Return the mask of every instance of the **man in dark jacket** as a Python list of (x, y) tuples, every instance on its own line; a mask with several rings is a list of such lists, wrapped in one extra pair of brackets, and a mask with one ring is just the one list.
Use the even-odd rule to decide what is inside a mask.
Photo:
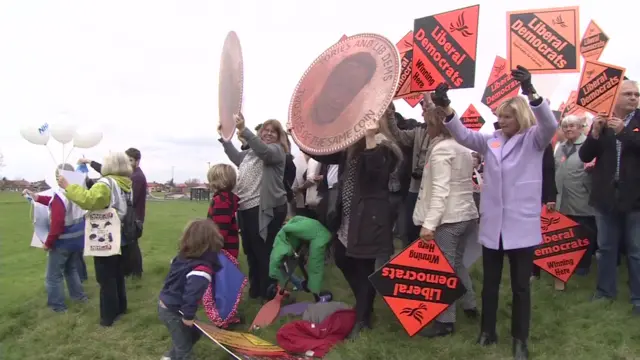
[(617, 294), (617, 272), (616, 261), (621, 241), (626, 245), (629, 277), (629, 283), (633, 314), (640, 315), (640, 112), (638, 109), (640, 93), (637, 81), (625, 80), (620, 87), (619, 94), (612, 116), (599, 116), (595, 118), (586, 140), (579, 151), (579, 157), (585, 163), (596, 161), (591, 173), (593, 190), (590, 195), (590, 205), (595, 208), (598, 233), (598, 252), (597, 283), (594, 299), (613, 299)]

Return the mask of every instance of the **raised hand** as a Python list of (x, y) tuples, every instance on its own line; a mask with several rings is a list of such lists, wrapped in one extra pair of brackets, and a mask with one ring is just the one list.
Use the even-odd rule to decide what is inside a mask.
[(431, 99), (434, 104), (439, 107), (445, 108), (449, 106), (451, 102), (448, 97), (447, 93), (449, 89), (448, 85), (445, 83), (440, 83), (436, 88), (431, 94)]
[(243, 131), (245, 128), (245, 121), (244, 117), (242, 113), (239, 113), (234, 115), (234, 118), (236, 122), (236, 127), (238, 131)]
[(532, 84), (531, 79), (531, 73), (527, 69), (522, 66), (518, 65), (516, 70), (512, 70), (511, 75), (516, 81), (520, 82), (523, 95), (528, 95), (537, 93)]

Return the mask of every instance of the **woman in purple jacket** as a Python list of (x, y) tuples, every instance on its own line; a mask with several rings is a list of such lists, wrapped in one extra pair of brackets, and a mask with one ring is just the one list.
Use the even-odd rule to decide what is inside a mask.
[(529, 278), (532, 270), (534, 250), (542, 241), (540, 225), (542, 186), (542, 165), (543, 153), (553, 137), (557, 127), (557, 123), (548, 103), (538, 96), (531, 82), (531, 74), (520, 65), (511, 75), (521, 83), (522, 93), (528, 97), (529, 105), (523, 97), (518, 96), (504, 101), (496, 112), (501, 129), (491, 134), (485, 134), (467, 129), (451, 108), (447, 93), (448, 87), (441, 83), (431, 97), (436, 105), (444, 108), (448, 116), (444, 123), (452, 135), (460, 144), (483, 155), (485, 160), (484, 175), (480, 206), (480, 231), (479, 240), (483, 247), (483, 276), (481, 332), (477, 342), (482, 346), (497, 342), (496, 324), (499, 290), (502, 272), (504, 254), (509, 258), (511, 283), (513, 295), (512, 318), (513, 354), (515, 359), (528, 359), (527, 341), (529, 333), (531, 304)]

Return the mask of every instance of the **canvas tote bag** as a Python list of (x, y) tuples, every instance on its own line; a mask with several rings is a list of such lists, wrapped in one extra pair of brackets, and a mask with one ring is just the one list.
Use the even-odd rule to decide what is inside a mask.
[(107, 209), (89, 211), (85, 216), (85, 229), (84, 256), (107, 257), (121, 254), (121, 221), (116, 208), (118, 204), (119, 197), (115, 196), (120, 190), (114, 182), (109, 179), (101, 178), (99, 181), (108, 185), (111, 190), (111, 200), (110, 205)]

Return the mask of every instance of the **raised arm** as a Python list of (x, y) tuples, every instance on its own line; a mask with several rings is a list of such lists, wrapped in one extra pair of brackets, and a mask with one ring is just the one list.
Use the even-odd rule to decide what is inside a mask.
[(425, 218), (422, 225), (423, 228), (433, 231), (439, 226), (446, 207), (446, 200), (450, 192), (450, 183), (452, 167), (452, 161), (456, 154), (443, 147), (439, 147), (433, 151), (428, 161), (430, 168), (429, 175), (432, 179), (431, 196)]
[(488, 151), (487, 141), (493, 136), (490, 134), (486, 134), (471, 130), (464, 126), (456, 113), (450, 107), (444, 111), (447, 113), (447, 117), (444, 122), (445, 127), (448, 129), (454, 139), (460, 144), (469, 149), (477, 152), (483, 155)]
[(222, 137), (218, 139), (221, 143), (223, 147), (225, 153), (233, 164), (239, 167), (246, 154), (246, 151), (240, 151), (229, 141), (224, 141)]
[(540, 97), (536, 97), (535, 95), (529, 95), (530, 103), (531, 108), (538, 123), (533, 128), (534, 143), (539, 150), (543, 151), (550, 143), (556, 132), (558, 124), (554, 115), (547, 101)]
[(286, 162), (286, 155), (284, 150), (280, 144), (272, 143), (274, 144), (265, 144), (259, 137), (252, 133), (246, 126), (241, 132), (242, 136), (247, 142), (249, 146), (260, 159), (262, 159), (265, 165), (274, 165)]
[(443, 109), (446, 116), (444, 124), (456, 141), (462, 145), (472, 150), (484, 155), (487, 150), (487, 140), (492, 136), (488, 134), (483, 134), (479, 132), (470, 130), (463, 125), (460, 119), (450, 106), (450, 101), (447, 94), (448, 90), (448, 85), (442, 82), (431, 95), (432, 100), (435, 105)]
[(415, 140), (417, 128), (415, 128), (408, 130), (400, 130), (397, 125), (397, 120), (394, 112), (390, 113), (392, 114), (387, 114), (386, 119), (388, 128), (391, 135), (397, 140), (400, 145), (405, 146), (412, 146)]
[(601, 121), (597, 116), (593, 122), (592, 126), (588, 134), (586, 139), (583, 144), (579, 149), (578, 153), (580, 160), (584, 163), (589, 163), (600, 156), (603, 151), (603, 147), (602, 140), (600, 136), (600, 133), (602, 125)]

